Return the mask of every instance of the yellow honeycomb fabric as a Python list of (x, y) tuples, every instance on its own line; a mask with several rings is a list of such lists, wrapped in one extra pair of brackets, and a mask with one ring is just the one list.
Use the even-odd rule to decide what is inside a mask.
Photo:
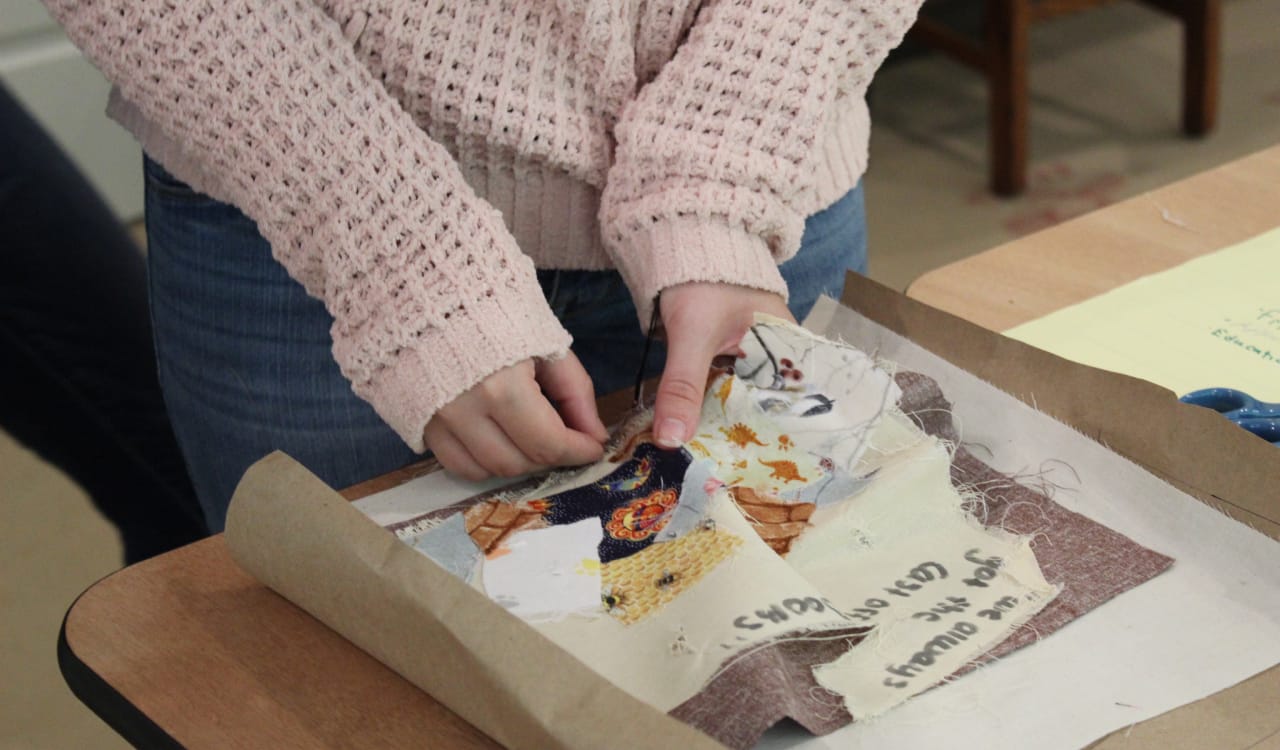
[(703, 528), (685, 535), (673, 541), (654, 544), (631, 556), (601, 565), (601, 578), (604, 603), (614, 617), (627, 624), (631, 624), (658, 610), (693, 585), (730, 555), (743, 541), (737, 536), (710, 528)]

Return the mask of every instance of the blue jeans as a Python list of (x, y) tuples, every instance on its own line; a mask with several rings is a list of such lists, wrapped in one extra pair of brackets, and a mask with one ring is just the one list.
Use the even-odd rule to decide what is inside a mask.
[[(395, 469), (418, 458), (353, 390), (332, 358), (329, 330), (333, 320), (321, 302), (308, 296), (275, 260), (253, 222), (236, 209), (191, 190), (148, 159), (145, 167), (151, 306), (161, 387), (210, 529), (220, 532), (234, 487), (250, 464), (276, 448), (287, 452), (332, 486), (340, 488)], [(592, 376), (599, 394), (629, 386), (635, 380), (643, 339), (629, 295), (617, 272), (541, 271), (537, 275), (551, 305), (574, 339), (574, 350)], [(802, 318), (822, 293), (839, 294), (845, 269), (865, 270), (865, 224), (861, 188), (857, 188), (831, 207), (807, 220), (801, 252), (781, 267), (791, 293), (791, 310)]]

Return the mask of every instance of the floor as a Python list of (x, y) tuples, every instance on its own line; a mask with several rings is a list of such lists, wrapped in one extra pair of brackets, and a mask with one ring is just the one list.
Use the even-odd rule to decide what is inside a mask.
[[(1225, 11), (1225, 53), (1219, 127), (1208, 139), (1188, 140), (1179, 135), (1179, 29), (1171, 20), (1137, 5), (1121, 4), (1042, 25), (1032, 32), (1032, 165), (1028, 192), (1015, 200), (996, 200), (985, 191), (985, 103), (983, 81), (975, 74), (932, 54), (911, 56), (891, 64), (878, 79), (871, 99), (875, 126), (867, 185), (872, 277), (899, 290), (927, 270), (1273, 144), (1280, 142), (1280, 47), (1280, 0), (1233, 0)], [(96, 515), (82, 490), (0, 431), (0, 606), (3, 612), (0, 653), (0, 748), (118, 748), (127, 746), (69, 693), (56, 670), (55, 645), (62, 614), (84, 588), (119, 567), (120, 547), (112, 529)]]

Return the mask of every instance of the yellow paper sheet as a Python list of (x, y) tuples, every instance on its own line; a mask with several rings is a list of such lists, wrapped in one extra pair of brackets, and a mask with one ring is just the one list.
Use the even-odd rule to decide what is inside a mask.
[(1006, 331), (1008, 336), (1078, 362), (1145, 379), (1182, 394), (1206, 387), (1229, 387), (1243, 390), (1264, 401), (1280, 401), (1280, 228), (1163, 272), (1136, 280), (1100, 296)]

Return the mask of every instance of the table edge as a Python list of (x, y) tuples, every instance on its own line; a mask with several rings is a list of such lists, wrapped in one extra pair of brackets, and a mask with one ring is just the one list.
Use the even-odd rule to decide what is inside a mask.
[(60, 625), (57, 643), (57, 663), (64, 681), (74, 696), (128, 743), (136, 747), (182, 750), (184, 746), (86, 664), (75, 652), (68, 640), (66, 630), (67, 621), (82, 597), (105, 579), (116, 574), (112, 573), (88, 586), (68, 608)]

